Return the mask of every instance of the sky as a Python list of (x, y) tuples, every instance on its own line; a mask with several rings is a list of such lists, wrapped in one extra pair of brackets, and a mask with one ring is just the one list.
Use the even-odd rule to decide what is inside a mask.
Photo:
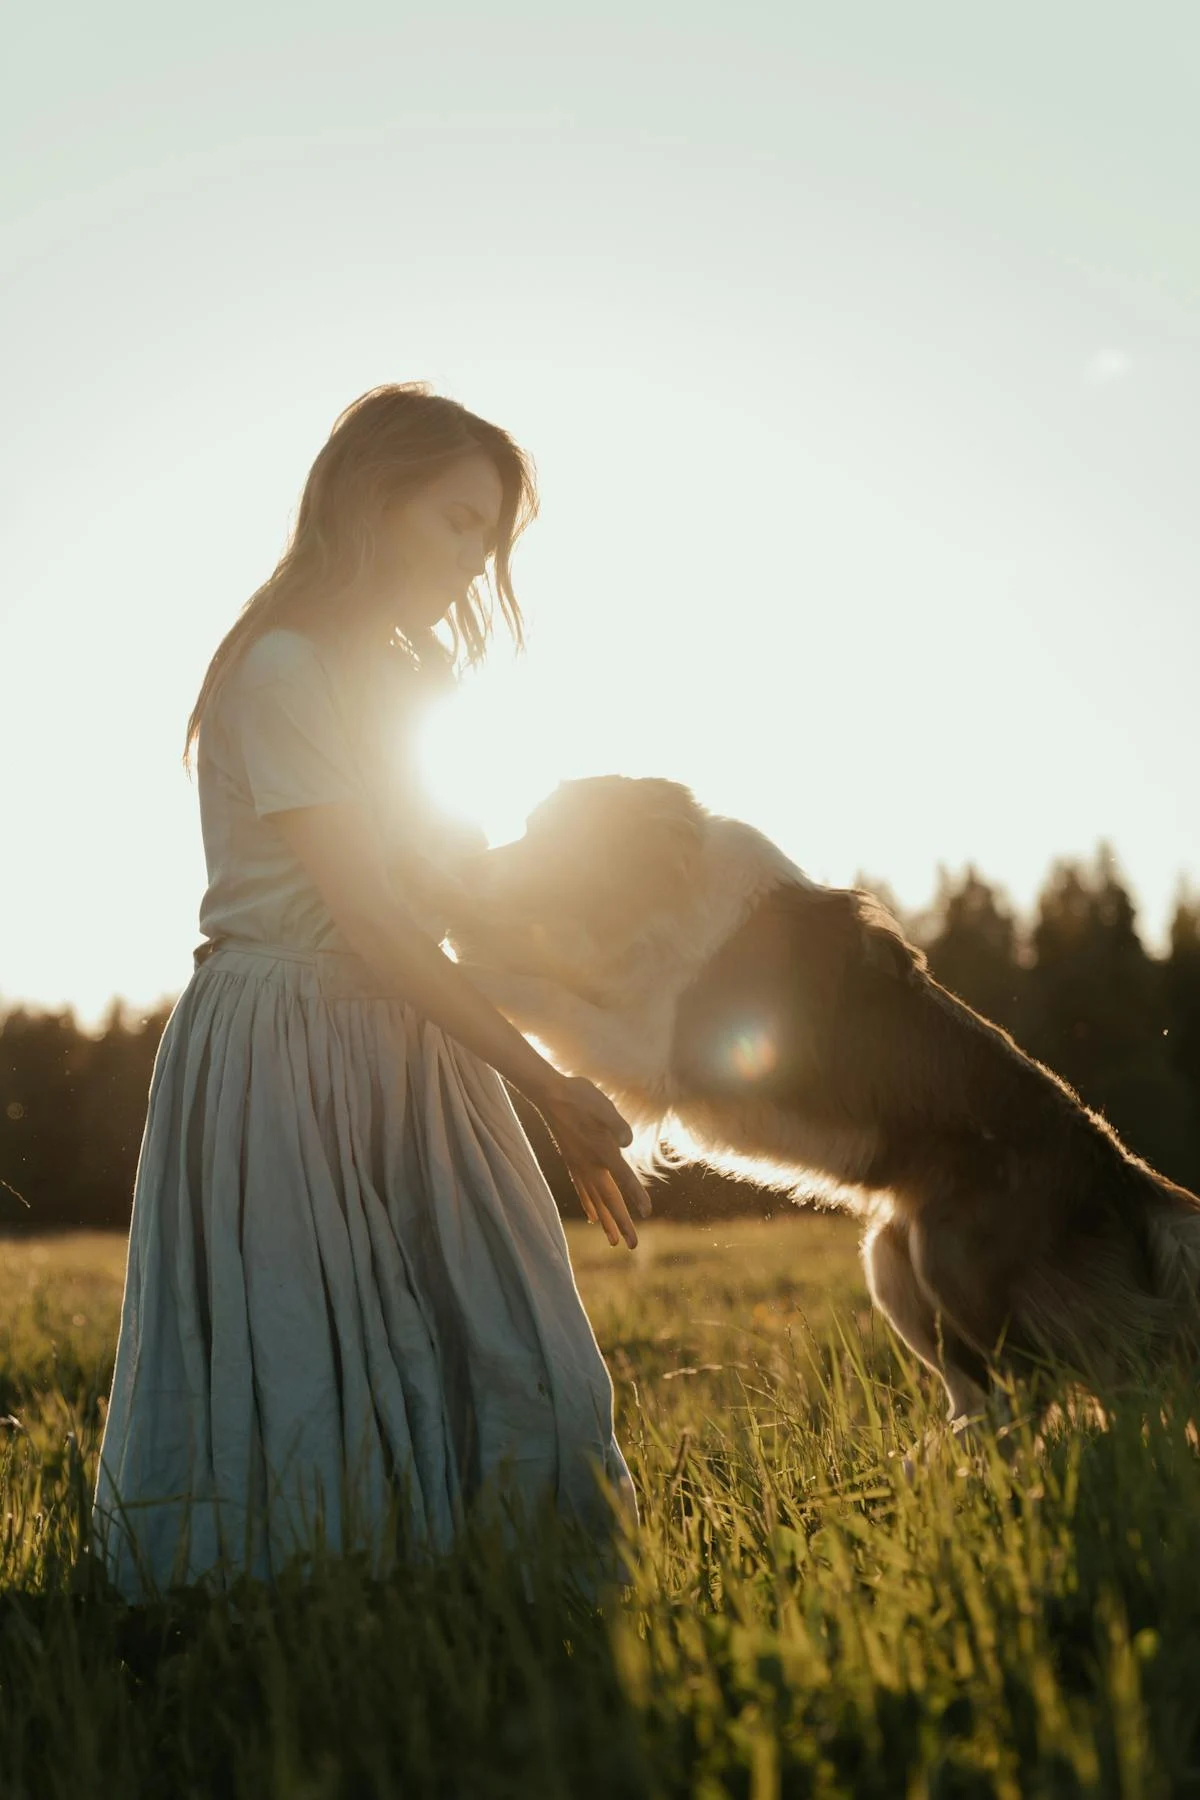
[(280, 555), (308, 467), (348, 400), (381, 381), (424, 379), (510, 430), (537, 461), (543, 508), (514, 560), (530, 645), (519, 663), (501, 648), (429, 739), (431, 780), (500, 842), (561, 776), (612, 771), (684, 779), (704, 804), (757, 823), (817, 880), (883, 879), (908, 908), (929, 903), (939, 871), (974, 864), (1028, 913), (1053, 860), (1113, 845), (1149, 944), (1160, 949), (1180, 879), (1200, 880), (1194, 785), (1200, 762), (1200, 231), (1200, 14), (1192, 4), (1038, 4), (605, 2), (265, 4), (59, 6), (51, 2), (12, 19), (0, 94), (0, 741), (5, 823), (0, 903), (0, 1005), (69, 1006), (93, 1024), (116, 993), (143, 1009), (186, 984), (205, 878), (196, 795), (179, 762), (185, 721), (213, 648)]

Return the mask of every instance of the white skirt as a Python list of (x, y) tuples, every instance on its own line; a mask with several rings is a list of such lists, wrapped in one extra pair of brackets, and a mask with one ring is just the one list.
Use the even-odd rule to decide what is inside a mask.
[(137, 1172), (120, 1334), (93, 1513), (97, 1546), (113, 1581), (131, 1599), (176, 1583), (272, 1573), (319, 1538), (335, 1551), (363, 1548), (384, 1565), (403, 1544), (445, 1548), (474, 1498), (489, 1492), (533, 1510), (550, 1503), (598, 1533), (612, 1525), (601, 1475), (631, 1509), (633, 1486), (612, 1432), (612, 1385), (582, 1306), (555, 1204), (498, 1074), (387, 992), (358, 957), (225, 941), (197, 969), (173, 1010), (157, 1054)]

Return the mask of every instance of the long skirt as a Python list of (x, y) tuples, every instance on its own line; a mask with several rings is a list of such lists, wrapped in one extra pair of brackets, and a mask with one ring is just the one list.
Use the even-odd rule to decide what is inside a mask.
[(114, 1582), (132, 1600), (174, 1584), (254, 1575), (266, 1580), (318, 1539), (334, 1552), (361, 1549), (386, 1564), (398, 1537), (408, 1546), (447, 1547), (476, 1498), (490, 1493), (533, 1514), (548, 1503), (598, 1534), (611, 1529), (613, 1496), (631, 1510), (633, 1486), (613, 1434), (612, 1385), (579, 1297), (555, 1204), (498, 1074), (386, 991), (359, 957), (227, 942), (204, 960), (174, 1007), (157, 1055), (137, 1173), (119, 1341), (93, 1511), (94, 1539)]

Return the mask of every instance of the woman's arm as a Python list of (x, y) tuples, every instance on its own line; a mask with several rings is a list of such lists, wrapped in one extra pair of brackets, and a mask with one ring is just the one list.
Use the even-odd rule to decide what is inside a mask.
[(492, 1005), (436, 945), (407, 918), (391, 896), (380, 841), (367, 813), (357, 803), (342, 801), (275, 812), (270, 815), (320, 891), (333, 918), (352, 948), (422, 1015), (494, 1068), (541, 1112), (563, 1156), (587, 1216), (602, 1223), (610, 1242), (638, 1243), (630, 1209), (649, 1214), (650, 1199), (619, 1150), (633, 1138), (629, 1127), (609, 1100), (587, 1080), (561, 1075)]

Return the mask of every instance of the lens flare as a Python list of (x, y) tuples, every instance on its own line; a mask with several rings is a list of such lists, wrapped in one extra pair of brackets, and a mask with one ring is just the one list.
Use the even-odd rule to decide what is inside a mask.
[(763, 1079), (774, 1071), (778, 1060), (778, 1048), (773, 1034), (763, 1025), (751, 1022), (742, 1025), (729, 1039), (726, 1048), (726, 1060), (729, 1071), (741, 1081), (752, 1082)]

